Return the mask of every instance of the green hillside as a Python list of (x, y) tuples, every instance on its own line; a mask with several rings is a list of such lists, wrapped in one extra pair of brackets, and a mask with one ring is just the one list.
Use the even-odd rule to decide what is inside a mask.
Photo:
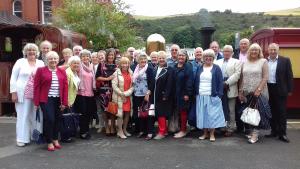
[(154, 19), (149, 20), (135, 19), (134, 24), (138, 30), (138, 35), (142, 37), (145, 41), (150, 34), (154, 33), (158, 33), (163, 35), (166, 39), (167, 43), (178, 43), (182, 46), (193, 47), (201, 45), (200, 42), (200, 38), (199, 29), (204, 26), (213, 26), (217, 29), (214, 35), (214, 39), (218, 41), (223, 45), (226, 44), (233, 44), (234, 35), (236, 32), (240, 32), (242, 37), (249, 37), (252, 32), (249, 27), (254, 26), (254, 31), (262, 28), (275, 27), (300, 27), (300, 16), (289, 15), (287, 16), (282, 16), (266, 15), (263, 13), (232, 13), (231, 10), (227, 10), (224, 12), (217, 11), (209, 12), (205, 9), (201, 9), (198, 13), (187, 15)]

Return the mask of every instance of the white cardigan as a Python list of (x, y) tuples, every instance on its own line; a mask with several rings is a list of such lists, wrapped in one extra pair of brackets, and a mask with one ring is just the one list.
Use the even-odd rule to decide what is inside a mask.
[(33, 72), (34, 74), (38, 67), (42, 67), (44, 66), (44, 62), (40, 60), (36, 59), (36, 63), (34, 68), (32, 68), (29, 64), (28, 60), (26, 58), (22, 58), (17, 60), (13, 67), (11, 76), (10, 81), (10, 93), (18, 92), (17, 93), (18, 99), (19, 100), (17, 101), (22, 103), (24, 99), (24, 91), (30, 76), (32, 76), (31, 75)]

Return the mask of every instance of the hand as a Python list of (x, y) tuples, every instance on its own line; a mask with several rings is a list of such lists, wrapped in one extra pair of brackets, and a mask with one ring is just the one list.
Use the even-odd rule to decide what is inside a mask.
[(241, 103), (245, 102), (246, 98), (245, 97), (242, 93), (239, 93), (239, 96), (238, 96)]
[(114, 79), (114, 75), (112, 75), (108, 77), (107, 80), (109, 81), (113, 79)]
[(12, 101), (16, 103), (17, 101), (18, 103), (18, 97), (16, 92), (11, 93), (12, 95)]
[(189, 96), (185, 95), (184, 97), (184, 101), (188, 101), (189, 100)]
[(164, 97), (161, 99), (164, 101), (168, 100)]
[(261, 92), (261, 90), (257, 90), (259, 89), (255, 90), (254, 95), (256, 97), (260, 96)]
[(223, 87), (224, 85), (224, 91), (229, 91), (229, 85), (228, 84), (224, 82)]
[(60, 108), (61, 111), (63, 111), (66, 107), (67, 106), (61, 105)]
[(289, 91), (288, 96), (291, 96), (292, 94), (292, 92), (290, 92)]
[(38, 108), (38, 106), (34, 106), (34, 107), (35, 112)]
[(144, 100), (148, 102), (149, 102), (149, 95), (147, 95), (149, 94), (145, 95)]

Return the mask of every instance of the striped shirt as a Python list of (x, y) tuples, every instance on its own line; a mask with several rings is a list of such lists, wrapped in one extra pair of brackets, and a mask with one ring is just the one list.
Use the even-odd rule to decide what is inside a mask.
[(52, 79), (50, 89), (48, 95), (48, 97), (59, 97), (59, 83), (58, 78), (56, 72), (57, 71), (52, 71)]

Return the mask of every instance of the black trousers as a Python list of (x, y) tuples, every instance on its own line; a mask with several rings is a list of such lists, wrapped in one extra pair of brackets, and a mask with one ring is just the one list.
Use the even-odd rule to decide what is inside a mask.
[(271, 121), (271, 125), (272, 133), (273, 133), (280, 136), (285, 135), (286, 135), (287, 121), (287, 115), (286, 108), (287, 100), (287, 96), (280, 96), (278, 93), (278, 87), (276, 84), (272, 84), (268, 83), (269, 98), (269, 102), (271, 109), (272, 117)]
[(237, 98), (236, 103), (235, 112), (235, 116), (237, 131), (243, 133), (248, 134), (250, 131), (251, 130), (249, 125), (244, 123), (240, 118), (241, 118), (242, 112), (241, 110), (242, 106), (241, 102), (240, 102), (239, 98)]
[(53, 142), (53, 140), (58, 140), (59, 127), (60, 127), (61, 114), (59, 106), (60, 106), (60, 98), (58, 97), (48, 97), (48, 99), (47, 103), (40, 103), (40, 106), (43, 112), (43, 134), (48, 144)]
[(139, 118), (138, 115), (138, 106), (139, 108), (142, 104), (144, 100), (144, 96), (133, 96), (133, 115), (132, 117), (136, 127), (136, 131), (134, 132), (141, 132), (150, 134), (154, 134), (154, 127), (155, 117), (149, 116), (146, 118)]
[(92, 113), (96, 110), (94, 110), (96, 106), (95, 105), (95, 100), (93, 96), (92, 97), (77, 95), (74, 104), (74, 109), (75, 113), (77, 113), (81, 114), (79, 120), (80, 134), (84, 134), (89, 133), (89, 125), (92, 115)]

